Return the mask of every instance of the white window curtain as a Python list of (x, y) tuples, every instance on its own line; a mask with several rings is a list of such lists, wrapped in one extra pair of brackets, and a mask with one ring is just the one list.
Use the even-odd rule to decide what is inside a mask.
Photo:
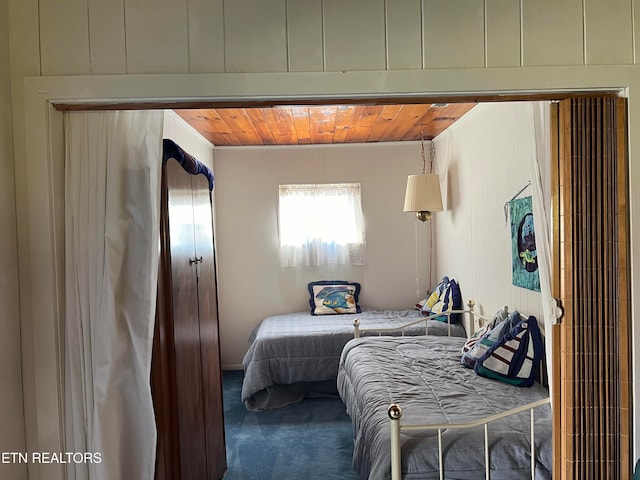
[(357, 183), (345, 183), (343, 184), (319, 184), (279, 185), (279, 228), (281, 265), (286, 266), (313, 266), (337, 264), (365, 265), (365, 231), (361, 200), (361, 186)]
[(99, 454), (100, 461), (68, 463), (68, 479), (125, 479), (150, 480), (154, 478), (156, 442), (156, 429), (150, 386), (150, 371), (156, 295), (159, 246), (159, 218), (163, 115), (162, 111), (123, 111), (119, 112), (69, 112), (65, 114), (65, 287), (66, 291), (65, 420), (66, 451)]

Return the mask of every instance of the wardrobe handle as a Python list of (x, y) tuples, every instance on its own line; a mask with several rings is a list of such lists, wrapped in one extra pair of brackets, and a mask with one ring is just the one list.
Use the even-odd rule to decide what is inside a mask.
[(201, 256), (202, 257), (198, 257), (191, 259), (189, 259), (189, 264), (191, 265), (196, 264), (201, 264), (203, 261), (203, 257)]

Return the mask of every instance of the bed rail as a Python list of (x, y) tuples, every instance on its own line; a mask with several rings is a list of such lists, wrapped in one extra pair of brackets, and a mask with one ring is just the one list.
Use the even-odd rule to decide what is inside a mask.
[(353, 321), (354, 331), (354, 338), (358, 338), (365, 333), (381, 335), (400, 332), (404, 335), (405, 330), (410, 327), (424, 323), (426, 336), (428, 333), (428, 321), (440, 317), (447, 316), (448, 336), (451, 336), (451, 315), (456, 314), (468, 315), (469, 321), (464, 323), (465, 328), (471, 327), (471, 331), (466, 331), (469, 336), (486, 322), (491, 321), (491, 318), (483, 315), (474, 310), (475, 302), (470, 299), (467, 304), (468, 309), (455, 310), (439, 313), (434, 313), (424, 317), (396, 327), (378, 328), (363, 329), (358, 318)]
[(388, 414), (390, 419), (391, 439), (391, 480), (401, 480), (401, 452), (400, 435), (401, 431), (420, 430), (438, 430), (439, 460), (439, 479), (444, 480), (444, 466), (442, 444), (442, 431), (448, 429), (465, 429), (484, 426), (485, 472), (485, 478), (489, 480), (490, 476), (489, 446), (488, 433), (488, 424), (497, 420), (530, 410), (531, 440), (531, 479), (535, 480), (535, 439), (534, 410), (539, 407), (550, 403), (550, 397), (526, 404), (504, 412), (466, 423), (452, 424), (408, 425), (401, 425), (400, 420), (403, 413), (401, 407), (397, 404), (391, 404), (388, 408)]

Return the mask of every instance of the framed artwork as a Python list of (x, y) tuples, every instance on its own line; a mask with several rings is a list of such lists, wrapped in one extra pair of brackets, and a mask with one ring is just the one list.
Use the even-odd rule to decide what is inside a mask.
[(538, 267), (538, 261), (535, 238), (535, 228), (533, 219), (532, 196), (522, 198), (513, 200), (509, 203), (511, 228), (512, 250), (512, 281), (513, 285), (535, 291), (540, 291), (540, 283)]

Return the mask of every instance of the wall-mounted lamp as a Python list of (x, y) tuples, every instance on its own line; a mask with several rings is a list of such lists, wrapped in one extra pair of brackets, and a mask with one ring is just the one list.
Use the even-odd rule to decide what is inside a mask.
[[(430, 219), (432, 212), (442, 211), (443, 209), (439, 178), (437, 174), (426, 173), (426, 161), (423, 138), (421, 138), (421, 152), (423, 163), (422, 175), (408, 175), (404, 207), (404, 212), (416, 212), (416, 217), (423, 222)], [(429, 171), (431, 172), (433, 159), (431, 154)]]

